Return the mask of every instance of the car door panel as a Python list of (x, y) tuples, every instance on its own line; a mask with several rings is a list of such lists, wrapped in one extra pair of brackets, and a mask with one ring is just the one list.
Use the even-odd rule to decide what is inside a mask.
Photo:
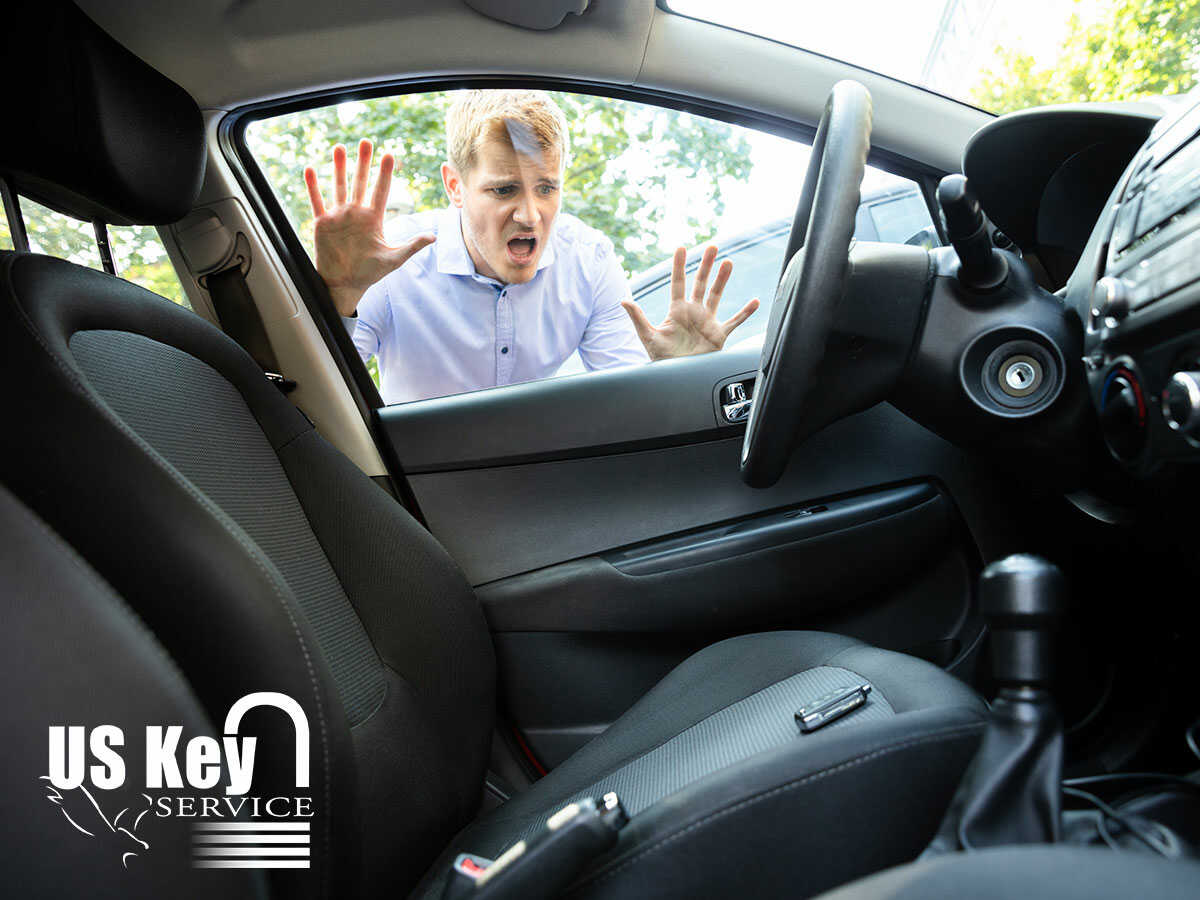
[(759, 351), (750, 349), (661, 361), (649, 366), (632, 366), (385, 407), (379, 413), (384, 429), (409, 476), (601, 455), (630, 450), (707, 440), (721, 436), (712, 390), (727, 375), (756, 371)]
[(483, 585), (476, 590), (494, 631), (569, 631), (660, 632), (678, 629), (682, 623), (704, 622), (709, 629), (727, 631), (745, 628), (798, 626), (892, 583), (902, 583), (946, 548), (952, 529), (952, 512), (945, 498), (929, 483), (919, 483), (752, 517), (681, 536), (644, 543), (624, 550), (579, 559)]
[(431, 530), (444, 544), (475, 586), (495, 635), (504, 708), (538, 759), (552, 766), (612, 721), (677, 663), (702, 646), (735, 634), (781, 628), (817, 628), (850, 634), (889, 648), (913, 651), (946, 665), (965, 656), (980, 631), (970, 588), (978, 554), (965, 521), (978, 506), (971, 466), (961, 452), (885, 403), (832, 425), (798, 447), (781, 481), (769, 490), (749, 489), (737, 473), (743, 427), (720, 423), (717, 387), (756, 368), (758, 351), (751, 348), (382, 408), (379, 417)]
[(780, 482), (766, 491), (746, 487), (737, 472), (742, 426), (719, 426), (714, 403), (715, 387), (757, 365), (756, 351), (736, 351), (384, 408), (379, 411), (383, 426), (430, 527), (476, 586), (525, 572), (753, 514), (912, 479), (938, 479), (950, 485), (962, 481), (963, 454), (885, 403), (828, 427), (799, 448)]

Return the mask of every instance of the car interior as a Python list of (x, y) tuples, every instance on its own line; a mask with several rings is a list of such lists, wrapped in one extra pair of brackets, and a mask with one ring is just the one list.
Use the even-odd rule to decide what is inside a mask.
[[(653, 0), (357, 0), (342, 4), (47, 0), (14, 14), (0, 41), (11, 77), (0, 170), (8, 243), (0, 252), (0, 568), (4, 845), (0, 857), (15, 895), (333, 897), (1119, 897), (1200, 895), (1200, 714), (1192, 502), (1200, 491), (1200, 95), (1036, 108), (1000, 116), (831, 57), (680, 14)], [(753, 338), (712, 353), (388, 405), (346, 330), (306, 245), (246, 138), (267, 117), (367, 98), (463, 88), (539, 88), (634, 100), (794, 139), (802, 144), (792, 224), (765, 218), (780, 274)], [(282, 848), (212, 847), (211, 827), (252, 837), (280, 814), (225, 802), (213, 759), (188, 759), (179, 783), (153, 784), (149, 726), (178, 725), (176, 740), (222, 734), (252, 744), (252, 797), (297, 801)], [(111, 248), (123, 228), (153, 226), (182, 292), (170, 299), (121, 275)], [(74, 219), (98, 255), (93, 267), (38, 251), (40, 210)], [(893, 242), (863, 228), (869, 204), (900, 196), (930, 213)], [(102, 787), (106, 747), (73, 740), (104, 725), (125, 735), (124, 784)], [(70, 726), (70, 770), (88, 771), (94, 790), (57, 783), (54, 730)], [(227, 712), (252, 695), (290, 698), (296, 716), (254, 710), (232, 732)], [(871, 166), (912, 186), (872, 194), (862, 186)]]

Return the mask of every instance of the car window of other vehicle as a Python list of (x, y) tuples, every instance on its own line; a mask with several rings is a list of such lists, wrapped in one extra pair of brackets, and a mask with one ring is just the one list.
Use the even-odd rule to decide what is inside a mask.
[[(625, 100), (561, 92), (549, 93), (566, 118), (569, 143), (568, 161), (561, 186), (561, 209), (609, 240), (631, 296), (655, 326), (663, 321), (668, 308), (672, 252), (679, 245), (688, 249), (688, 296), (704, 247), (712, 242), (734, 265), (716, 316), (723, 322), (756, 296), (762, 306), (726, 339), (726, 349), (755, 338), (765, 329), (794, 209), (807, 164), (810, 147), (796, 141), (688, 113)], [(398, 160), (383, 225), (384, 236), (394, 244), (429, 222), (449, 205), (439, 169), (447, 158), (445, 115), (458, 92), (428, 92), (348, 102), (254, 121), (246, 128), (246, 142), (306, 250), (313, 255), (314, 218), (303, 176), (305, 165), (313, 166), (327, 205), (333, 194), (332, 148), (339, 143), (348, 148), (347, 172), (353, 174), (358, 141), (366, 137), (375, 143), (374, 176), (382, 152), (391, 152)], [(916, 201), (907, 211), (923, 210), (924, 219), (913, 231), (933, 225), (917, 184), (872, 167), (864, 184), (864, 197), (891, 196)], [(538, 377), (579, 373), (588, 369), (580, 353), (568, 351)], [(490, 320), (461, 325), (481, 332), (471, 352), (483, 355), (506, 350), (492, 347), (487, 332), (496, 328)], [(368, 355), (367, 367), (387, 402), (397, 402), (382, 387), (379, 364), (382, 354)], [(447, 384), (436, 396), (465, 389)], [(519, 326), (523, 310), (514, 303), (513, 314)]]
[(887, 243), (919, 243), (928, 236), (936, 233), (930, 231), (933, 225), (926, 202), (914, 185), (914, 190), (903, 192), (893, 197), (875, 202), (864, 200), (862, 204), (867, 209), (877, 234), (876, 240)]
[[(924, 196), (915, 182), (869, 167), (867, 182), (876, 186), (864, 189), (856, 224), (855, 239), (896, 243), (912, 243), (932, 247), (939, 241)], [(738, 287), (738, 294), (724, 297), (717, 317), (726, 318), (734, 313), (743, 294), (762, 297), (764, 304), (772, 303), (791, 226), (790, 217), (737, 236), (729, 242), (725, 255), (734, 262), (734, 277), (730, 282)], [(662, 266), (634, 278), (633, 297), (653, 321), (665, 316), (670, 297), (669, 271)], [(735, 340), (726, 347), (747, 346), (760, 341), (766, 326), (766, 317), (756, 315), (734, 334)], [(572, 374), (583, 369), (577, 356), (565, 364), (559, 374)], [(689, 255), (688, 271), (693, 274), (699, 265), (699, 253)]]
[[(117, 275), (187, 308), (192, 309), (157, 231), (151, 226), (110, 226), (106, 229)], [(104, 270), (93, 224), (54, 211), (25, 197), (20, 197), (20, 208), (27, 232), (31, 251), (57, 257), (94, 269)]]

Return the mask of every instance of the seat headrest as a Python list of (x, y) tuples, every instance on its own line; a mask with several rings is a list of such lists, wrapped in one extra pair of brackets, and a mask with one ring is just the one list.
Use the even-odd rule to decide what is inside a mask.
[(0, 173), (10, 178), (19, 192), (57, 210), (88, 220), (100, 219), (112, 224), (164, 224), (178, 220), (192, 208), (203, 180), (205, 154), (203, 121), (197, 105), (188, 93), (120, 45), (72, 4), (58, 0), (38, 0), (18, 5), (0, 30), (0, 57), (5, 63), (4, 139), (0, 140)]

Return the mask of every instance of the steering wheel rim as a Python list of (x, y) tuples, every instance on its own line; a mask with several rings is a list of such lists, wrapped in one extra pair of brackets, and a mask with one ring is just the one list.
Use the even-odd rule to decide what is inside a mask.
[(870, 140), (872, 109), (869, 91), (859, 82), (847, 80), (835, 84), (827, 100), (816, 134), (785, 257), (785, 262), (768, 323), (741, 454), (740, 471), (744, 482), (755, 487), (769, 487), (781, 477), (797, 437), (843, 290)]

